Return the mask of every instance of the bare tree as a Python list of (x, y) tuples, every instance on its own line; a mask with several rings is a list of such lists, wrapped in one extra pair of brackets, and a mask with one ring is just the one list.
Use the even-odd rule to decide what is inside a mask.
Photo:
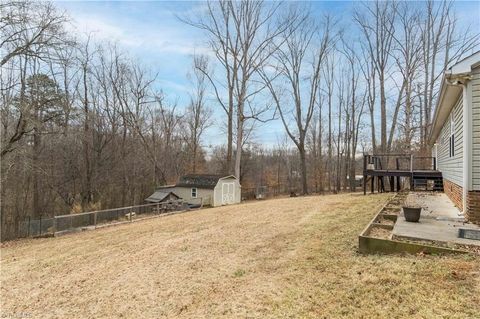
[(393, 1), (376, 1), (365, 6), (366, 14), (360, 11), (355, 12), (354, 18), (359, 26), (366, 41), (370, 59), (371, 59), (376, 70), (378, 77), (380, 92), (381, 149), (383, 153), (387, 151), (387, 107), (386, 86), (387, 70), (390, 60), (393, 41), (393, 36), (395, 29), (396, 8), (398, 4)]
[[(276, 63), (273, 76), (264, 71), (263, 76), (264, 80), (271, 93), (283, 124), (288, 135), (298, 149), (301, 164), (302, 184), (302, 193), (307, 194), (308, 190), (305, 142), (314, 112), (318, 104), (321, 75), (321, 69), (327, 54), (331, 48), (335, 38), (331, 32), (332, 22), (327, 15), (321, 29), (310, 19), (306, 20), (300, 25), (286, 34), (285, 42), (274, 55)], [(287, 83), (288, 88), (276, 84), (280, 81)], [(291, 120), (295, 123), (292, 127)]]
[[(227, 115), (227, 167), (231, 167), (233, 151), (233, 140), (234, 116), (236, 116), (236, 146), (234, 172), (236, 176), (240, 177), (242, 146), (244, 139), (245, 122), (250, 119), (260, 120), (262, 115), (268, 110), (269, 105), (259, 105), (253, 100), (255, 96), (264, 89), (264, 85), (255, 79), (258, 72), (267, 62), (280, 44), (278, 43), (279, 37), (297, 23), (296, 16), (289, 15), (283, 19), (276, 21), (274, 16), (280, 13), (281, 3), (266, 4), (262, 1), (249, 1), (243, 0), (238, 2), (228, 1), (208, 2), (206, 18), (193, 19), (182, 19), (187, 23), (204, 31), (208, 34), (210, 47), (223, 70), (223, 80), (217, 80), (211, 73), (203, 72), (213, 87), (218, 101)], [(227, 100), (223, 100), (223, 88), (226, 92)]]
[(80, 66), (81, 78), (78, 90), (79, 103), (83, 113), (83, 135), (82, 140), (85, 171), (82, 194), (82, 207), (87, 208), (93, 201), (94, 190), (93, 189), (93, 167), (92, 158), (93, 138), (92, 127), (93, 115), (90, 108), (92, 108), (90, 99), (92, 84), (92, 74), (91, 70), (92, 66), (93, 54), (90, 34), (88, 35), (86, 40), (83, 45), (79, 48), (78, 62)]
[[(14, 67), (14, 62), (9, 67), (8, 63), (13, 61), (16, 57), (20, 69), (23, 71), (20, 80), (21, 91), (25, 90), (27, 74), (27, 69), (32, 61), (41, 61), (49, 58), (50, 51), (55, 50), (69, 43), (66, 36), (63, 26), (66, 21), (65, 14), (59, 14), (51, 3), (23, 1), (9, 1), (0, 3), (0, 12), (2, 12), (0, 19), (0, 45), (2, 73), (6, 72), (7, 68)], [(29, 105), (25, 103), (19, 103), (17, 109), (20, 113), (14, 131), (9, 134), (4, 136), (0, 154), (0, 159), (15, 149), (15, 144), (19, 142), (27, 134), (31, 128), (29, 114), (31, 114)], [(4, 134), (9, 133), (4, 130)]]
[(327, 179), (327, 189), (330, 191), (332, 187), (333, 157), (333, 136), (332, 129), (333, 131), (332, 118), (333, 97), (334, 91), (335, 62), (333, 53), (326, 55), (326, 63), (322, 69), (322, 73), (325, 80), (327, 101), (328, 107), (328, 127), (327, 150), (328, 154), (327, 155), (326, 170), (328, 178)]
[(346, 106), (345, 111), (349, 120), (349, 125), (346, 125), (346, 130), (348, 145), (348, 160), (349, 158), (348, 170), (344, 173), (349, 174), (349, 189), (355, 191), (356, 183), (355, 184), (356, 168), (356, 156), (361, 120), (364, 113), (364, 109), (368, 88), (363, 95), (358, 93), (360, 72), (359, 67), (361, 64), (361, 59), (358, 51), (343, 38), (342, 45), (342, 51), (348, 64), (350, 77), (349, 81), (350, 99)]
[[(414, 99), (415, 82), (418, 76), (421, 63), (421, 35), (419, 26), (420, 20), (420, 11), (410, 8), (407, 4), (403, 3), (397, 7), (397, 13), (399, 29), (393, 37), (396, 44), (395, 48), (396, 54), (393, 56), (396, 62), (397, 68), (402, 76), (402, 86), (401, 93), (406, 94), (398, 98), (403, 99), (404, 108), (404, 120), (401, 126), (403, 130), (404, 145), (403, 146), (406, 151), (410, 152), (415, 128), (413, 125)], [(394, 118), (390, 135), (388, 148), (390, 151), (393, 141), (393, 129), (396, 122)]]
[(423, 84), (421, 88), (423, 92), (423, 97), (420, 104), (421, 110), (421, 129), (420, 136), (422, 148), (426, 147), (431, 124), (434, 104), (437, 97), (437, 91), (443, 70), (453, 62), (461, 58), (466, 53), (477, 47), (480, 36), (478, 31), (471, 31), (470, 28), (460, 30), (458, 27), (458, 20), (453, 9), (453, 1), (443, 1), (437, 2), (432, 0), (428, 0), (425, 5), (419, 26), (422, 35), (420, 41), (422, 46)]
[(370, 141), (373, 152), (377, 152), (375, 117), (376, 93), (376, 71), (373, 60), (369, 58), (368, 50), (363, 47), (361, 50), (362, 54), (362, 58), (360, 64), (362, 75), (364, 81), (366, 86), (365, 91), (367, 95), (367, 102), (370, 118)]
[(212, 114), (211, 110), (206, 105), (206, 90), (207, 80), (205, 74), (208, 69), (208, 59), (204, 56), (194, 56), (193, 61), (194, 68), (192, 81), (193, 83), (193, 91), (190, 97), (190, 103), (187, 109), (185, 121), (187, 130), (186, 131), (186, 141), (191, 153), (191, 167), (192, 173), (196, 173), (198, 168), (198, 153), (200, 149), (201, 138), (205, 131), (211, 124), (210, 119)]
[(0, 48), (2, 53), (0, 66), (4, 66), (8, 61), (17, 56), (21, 55), (26, 57), (44, 59), (47, 53), (54, 46), (65, 45), (65, 35), (64, 24), (67, 20), (66, 15), (58, 12), (52, 3), (27, 1), (21, 1), (8, 1), (0, 3), (0, 12), (2, 12), (0, 19)]

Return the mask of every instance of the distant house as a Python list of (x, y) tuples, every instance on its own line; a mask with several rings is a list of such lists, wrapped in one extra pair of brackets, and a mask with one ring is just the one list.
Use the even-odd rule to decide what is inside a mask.
[[(232, 175), (227, 176), (217, 175), (195, 174), (190, 174), (181, 177), (176, 185), (165, 186), (158, 188), (156, 192), (164, 193), (171, 192), (191, 205), (200, 205), (217, 206), (233, 204), (241, 202), (241, 187), (236, 177)], [(155, 195), (154, 192), (149, 198)]]
[(462, 60), (445, 71), (434, 116), (429, 143), (433, 147), (432, 151), (437, 160), (437, 167), (442, 173), (444, 181), (444, 191), (455, 204), (462, 210), (469, 221), (480, 223), (480, 50), (470, 56)]

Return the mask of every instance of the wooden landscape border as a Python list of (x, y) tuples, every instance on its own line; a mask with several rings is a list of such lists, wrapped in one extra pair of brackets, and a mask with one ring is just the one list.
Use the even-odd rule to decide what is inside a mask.
[(398, 193), (393, 197), (384, 205), (381, 208), (368, 224), (359, 236), (359, 252), (363, 254), (376, 254), (374, 253), (387, 254), (405, 253), (414, 254), (422, 253), (431, 254), (467, 254), (471, 252), (464, 250), (433, 246), (425, 244), (409, 242), (392, 239), (386, 239), (371, 237), (368, 234), (373, 227), (378, 227), (386, 229), (393, 229), (394, 226), (390, 225), (381, 225), (374, 223), (381, 217), (396, 221), (399, 216), (392, 214), (383, 214), (384, 209), (392, 206), (391, 202), (401, 196), (402, 193)]

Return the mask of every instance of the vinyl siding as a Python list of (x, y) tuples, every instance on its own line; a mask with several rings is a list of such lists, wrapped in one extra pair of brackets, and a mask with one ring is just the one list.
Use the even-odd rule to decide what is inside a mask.
[(213, 206), (221, 206), (222, 204), (222, 188), (224, 183), (233, 183), (234, 185), (234, 203), (240, 203), (241, 201), (241, 188), (239, 183), (237, 179), (233, 178), (230, 178), (226, 179), (220, 179), (217, 184), (214, 191)]
[[(438, 168), (442, 173), (444, 178), (460, 186), (463, 186), (463, 122), (462, 97), (461, 94), (456, 104), (448, 118), (444, 124), (438, 139), (437, 140), (437, 154)], [(453, 113), (453, 126), (455, 150), (454, 156), (450, 157), (449, 144), (451, 129), (451, 121), (450, 117)]]
[(203, 199), (203, 204), (206, 205), (213, 205), (213, 199), (214, 191), (213, 189), (209, 189), (197, 188), (197, 196), (196, 198), (192, 198), (191, 193), (192, 188), (182, 187), (174, 187), (171, 191), (184, 200), (188, 203), (191, 204), (201, 204)]
[(472, 70), (472, 79), (470, 83), (472, 92), (471, 96), (472, 100), (472, 165), (472, 184), (473, 190), (480, 190), (480, 66)]

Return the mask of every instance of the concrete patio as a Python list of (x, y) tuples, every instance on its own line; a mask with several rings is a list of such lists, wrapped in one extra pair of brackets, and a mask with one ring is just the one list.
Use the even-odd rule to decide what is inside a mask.
[(458, 237), (459, 229), (475, 229), (480, 230), (480, 226), (466, 222), (464, 218), (459, 210), (444, 193), (411, 192), (407, 198), (407, 202), (416, 203), (422, 207), (421, 217), (419, 223), (413, 223), (405, 221), (403, 214), (398, 218), (393, 229), (392, 238), (397, 239), (435, 242), (444, 245), (448, 247), (457, 244), (463, 245), (480, 246), (480, 240), (468, 239)]

